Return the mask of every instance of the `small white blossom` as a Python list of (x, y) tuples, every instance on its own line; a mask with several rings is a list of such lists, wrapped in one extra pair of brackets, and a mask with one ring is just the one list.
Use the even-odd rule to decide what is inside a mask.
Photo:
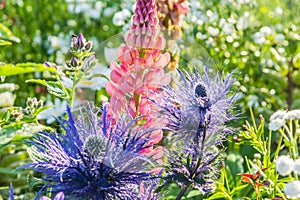
[(0, 93), (0, 107), (6, 107), (13, 106), (14, 104), (15, 98), (16, 100), (16, 95), (8, 91)]
[(260, 31), (262, 33), (266, 35), (269, 35), (273, 33), (271, 32), (273, 32), (271, 28), (267, 26), (265, 26), (261, 28)]
[(286, 113), (286, 111), (284, 110), (279, 110), (277, 111), (271, 115), (270, 120), (271, 121), (275, 120), (276, 119), (284, 119), (284, 117)]
[(300, 181), (296, 180), (297, 181), (292, 181), (286, 184), (286, 187), (284, 189), (284, 193), (286, 194), (287, 198), (300, 198)]
[(300, 174), (300, 158), (298, 158), (298, 159), (294, 161), (294, 172), (298, 174), (299, 176)]
[(280, 175), (285, 176), (290, 174), (294, 169), (294, 160), (292, 160), (289, 156), (283, 155), (281, 156), (280, 156), (275, 160), (276, 170)]
[(125, 24), (125, 20), (129, 18), (131, 15), (130, 11), (126, 9), (121, 10), (123, 11), (117, 12), (115, 13), (112, 20), (114, 25), (119, 26), (121, 26)]
[(277, 42), (283, 42), (285, 38), (286, 37), (282, 34), (276, 34), (275, 38), (273, 39)]
[(207, 29), (208, 33), (212, 36), (214, 37), (218, 35), (219, 34), (219, 30), (220, 29), (209, 26)]
[(300, 111), (298, 108), (297, 110), (293, 110), (289, 111), (285, 114), (284, 119), (289, 120), (300, 119)]
[(253, 39), (256, 44), (263, 44), (266, 40), (263, 33), (259, 32), (257, 32), (253, 35)]
[(269, 129), (273, 131), (277, 131), (279, 129), (283, 126), (285, 125), (286, 121), (282, 119), (274, 119), (276, 120), (272, 120), (269, 124)]

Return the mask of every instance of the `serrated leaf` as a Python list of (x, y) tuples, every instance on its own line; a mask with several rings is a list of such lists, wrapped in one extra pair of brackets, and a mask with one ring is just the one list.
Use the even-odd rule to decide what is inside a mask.
[(70, 92), (70, 89), (66, 88), (65, 89), (64, 91), (63, 87), (64, 87), (61, 83), (57, 82), (49, 81), (47, 83), (46, 81), (46, 86), (48, 90), (48, 92), (60, 98), (64, 99), (68, 99), (69, 97), (69, 93), (66, 93), (65, 90), (67, 90), (67, 92)]
[(20, 63), (15, 65), (11, 64), (5, 64), (2, 66), (0, 66), (0, 76), (10, 76), (22, 74), (29, 73), (47, 71), (54, 72), (56, 71), (52, 68), (47, 67), (43, 64), (37, 63)]

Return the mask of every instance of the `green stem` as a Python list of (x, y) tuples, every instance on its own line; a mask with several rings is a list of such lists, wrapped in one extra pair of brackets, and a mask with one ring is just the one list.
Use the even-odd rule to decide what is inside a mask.
[(281, 133), (280, 136), (278, 143), (277, 148), (275, 152), (274, 157), (275, 159), (277, 157), (281, 148), (281, 144), (283, 140), (283, 136)]
[(227, 175), (226, 170), (224, 167), (222, 170), (224, 174), (225, 182), (229, 195), (231, 193), (229, 184)]

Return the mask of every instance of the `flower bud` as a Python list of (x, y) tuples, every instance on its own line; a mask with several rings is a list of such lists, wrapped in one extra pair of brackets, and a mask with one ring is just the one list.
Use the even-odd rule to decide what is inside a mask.
[(79, 33), (77, 37), (76, 44), (77, 48), (80, 49), (84, 48), (85, 44), (85, 39), (81, 33)]
[(86, 51), (90, 51), (92, 48), (92, 41), (90, 41), (85, 44), (85, 49)]
[(72, 57), (69, 63), (70, 66), (73, 67), (77, 67), (79, 65), (78, 60), (76, 57)]

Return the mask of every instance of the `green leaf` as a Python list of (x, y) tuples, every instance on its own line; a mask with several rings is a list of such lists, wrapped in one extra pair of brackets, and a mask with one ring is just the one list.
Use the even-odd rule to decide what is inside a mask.
[(11, 42), (0, 39), (0, 46), (11, 45), (12, 43)]
[(0, 39), (8, 40), (14, 42), (19, 43), (20, 41), (20, 39), (13, 35), (11, 31), (5, 26), (3, 25), (5, 24), (0, 23)]
[(36, 83), (46, 86), (46, 81), (45, 80), (37, 79), (31, 79), (24, 81), (27, 83)]
[(195, 197), (201, 195), (201, 192), (198, 190), (192, 190), (187, 194), (187, 198), (190, 198)]
[(228, 199), (232, 199), (227, 193), (217, 192), (215, 193), (211, 196), (208, 198), (206, 199), (208, 200), (223, 199), (223, 200), (226, 199), (227, 200)]
[(50, 81), (46, 82), (46, 87), (47, 85), (48, 92), (60, 98), (64, 99), (68, 99), (69, 97), (70, 89), (66, 88), (64, 88), (68, 91), (66, 91), (63, 89), (64, 87), (61, 83), (57, 82)]
[(248, 186), (248, 184), (245, 184), (243, 185), (235, 187), (230, 193), (231, 195), (232, 196), (238, 192), (242, 190)]
[(29, 73), (47, 71), (54, 72), (56, 71), (52, 68), (47, 67), (43, 64), (35, 63), (21, 63), (19, 64), (14, 65), (12, 64), (5, 64), (2, 66), (0, 66), (0, 76), (10, 76), (22, 74)]
[(0, 173), (7, 174), (20, 174), (25, 172), (13, 170), (9, 168), (0, 167)]
[(244, 172), (244, 169), (243, 164), (244, 160), (241, 154), (237, 152), (229, 152), (226, 161), (226, 168), (229, 168), (229, 171), (233, 178), (234, 180), (236, 176), (236, 175)]
[(44, 106), (40, 108), (35, 111), (34, 115), (37, 116), (39, 113), (52, 107), (53, 106)]
[(8, 126), (4, 126), (0, 131), (0, 150), (9, 144), (13, 142), (19, 143), (32, 136), (36, 133), (43, 130), (47, 129), (47, 127), (40, 124), (32, 123), (26, 123), (22, 124), (18, 123), (13, 123)]

